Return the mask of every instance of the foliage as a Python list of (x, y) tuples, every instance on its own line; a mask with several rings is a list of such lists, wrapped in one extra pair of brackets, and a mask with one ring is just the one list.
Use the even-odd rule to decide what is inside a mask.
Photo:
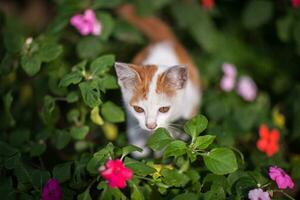
[[(43, 13), (51, 20), (39, 27), (35, 24), (30, 24), (16, 13), (8, 14), (4, 11), (0, 11), (0, 93), (2, 97), (0, 109), (0, 194), (3, 199), (40, 199), (43, 186), (51, 178), (55, 178), (61, 183), (64, 199), (185, 199), (246, 199), (249, 190), (260, 187), (271, 192), (275, 199), (288, 199), (286, 192), (297, 199), (299, 195), (300, 163), (299, 135), (300, 107), (299, 59), (300, 53), (300, 9), (291, 7), (290, 2), (286, 0), (277, 0), (217, 1), (215, 6), (212, 10), (202, 9), (200, 1), (163, 0), (159, 1), (132, 0), (140, 14), (160, 16), (168, 22), (179, 39), (188, 50), (199, 68), (203, 89), (203, 96), (201, 114), (186, 122), (180, 128), (188, 140), (181, 140), (173, 138), (168, 130), (160, 128), (148, 138), (147, 146), (156, 154), (162, 154), (160, 158), (152, 157), (139, 160), (132, 158), (129, 154), (142, 149), (128, 144), (125, 131), (126, 116), (122, 107), (121, 97), (113, 67), (114, 61), (130, 62), (134, 54), (149, 43), (143, 34), (116, 15), (115, 8), (126, 0), (52, 0), (46, 5), (56, 12)], [(234, 92), (223, 92), (219, 86), (223, 63), (231, 63), (237, 66), (238, 74), (249, 74), (257, 84), (259, 91), (256, 100), (252, 102), (246, 102)], [(134, 174), (132, 181), (127, 182), (127, 188), (122, 190), (110, 188), (99, 175), (98, 168), (106, 163), (108, 159), (122, 158), (126, 167), (131, 168)], [(73, 15), (83, 12), (87, 8), (94, 9), (103, 29), (99, 36), (82, 36), (68, 22)], [(257, 150), (258, 128), (263, 123), (272, 128), (277, 128), (281, 132), (279, 152), (270, 157)], [(268, 178), (267, 170), (270, 165), (277, 165), (289, 172), (296, 185), (296, 189), (285, 192), (274, 190), (275, 184)]]

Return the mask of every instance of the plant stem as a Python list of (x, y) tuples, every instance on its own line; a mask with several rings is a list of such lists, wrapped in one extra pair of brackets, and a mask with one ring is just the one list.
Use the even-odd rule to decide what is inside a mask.
[(297, 200), (293, 198), (293, 197), (281, 190), (273, 190), (273, 192), (279, 192), (283, 194), (287, 197), (292, 200)]

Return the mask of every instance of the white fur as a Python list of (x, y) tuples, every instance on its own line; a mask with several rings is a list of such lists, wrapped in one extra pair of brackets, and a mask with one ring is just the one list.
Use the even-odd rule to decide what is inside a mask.
[[(183, 64), (185, 63), (180, 63), (177, 57), (172, 43), (166, 42), (161, 42), (156, 44), (151, 48), (149, 53), (143, 64), (154, 64), (158, 66), (158, 70), (153, 77), (149, 88), (149, 92), (146, 100), (141, 100), (134, 105), (144, 108), (144, 113), (137, 113), (129, 103), (133, 92), (125, 88), (123, 82), (119, 79), (119, 83), (121, 86), (124, 102), (129, 115), (128, 122), (128, 134), (130, 143), (145, 149), (142, 154), (135, 154), (136, 157), (140, 156), (144, 156), (149, 153), (149, 149), (145, 148), (147, 138), (152, 130), (149, 129), (145, 126), (146, 122), (151, 123), (157, 123), (157, 127), (163, 127), (168, 129), (170, 124), (174, 121), (180, 118), (188, 119), (196, 111), (194, 110), (199, 104), (201, 95), (198, 87), (193, 85), (190, 79), (188, 79), (184, 88), (177, 90), (176, 95), (172, 97), (169, 97), (163, 94), (157, 94), (155, 90), (158, 76), (173, 66)], [(170, 110), (166, 113), (159, 113), (159, 107), (170, 106)], [(137, 124), (142, 129), (136, 128)]]

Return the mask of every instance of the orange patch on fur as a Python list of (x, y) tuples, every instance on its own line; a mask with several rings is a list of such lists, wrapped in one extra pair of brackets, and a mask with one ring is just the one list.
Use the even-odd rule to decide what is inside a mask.
[(162, 73), (162, 74), (158, 76), (157, 81), (156, 91), (158, 94), (162, 94), (163, 93), (170, 97), (175, 95), (176, 91), (177, 90), (169, 87), (168, 86), (167, 81), (166, 72)]
[(154, 75), (157, 70), (157, 66), (155, 65), (130, 65), (129, 67), (136, 71), (138, 75), (138, 77), (137, 79), (134, 87), (132, 99), (131, 98), (130, 104), (134, 104), (132, 103), (139, 101), (137, 100), (147, 99), (147, 96), (149, 91), (149, 87), (151, 83), (152, 79)]

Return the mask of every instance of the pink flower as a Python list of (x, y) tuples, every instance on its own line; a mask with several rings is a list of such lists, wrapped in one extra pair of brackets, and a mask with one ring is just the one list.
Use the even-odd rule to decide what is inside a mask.
[(108, 181), (110, 187), (113, 188), (124, 188), (126, 185), (126, 181), (130, 180), (131, 179), (133, 175), (132, 171), (124, 166), (121, 160), (117, 159), (118, 160), (109, 160), (104, 166), (99, 169), (101, 176)]
[(236, 67), (234, 65), (226, 63), (225, 62), (222, 66), (222, 68), (224, 75), (231, 77), (236, 77), (236, 72), (237, 74), (236, 70)]
[(269, 174), (270, 178), (276, 182), (279, 189), (285, 189), (289, 188), (292, 189), (294, 188), (294, 184), (292, 180), (288, 174), (282, 169), (276, 166), (273, 166), (269, 168)]
[(257, 93), (257, 87), (255, 83), (250, 77), (246, 76), (242, 76), (239, 80), (237, 86), (237, 92), (243, 99), (247, 101), (251, 101), (255, 100)]
[(258, 188), (259, 189), (254, 189), (249, 191), (248, 196), (249, 199), (252, 200), (270, 200), (270, 197), (268, 192), (264, 192), (262, 189)]
[(62, 195), (63, 193), (59, 182), (55, 179), (50, 179), (44, 186), (42, 192), (42, 200), (60, 200), (62, 199)]
[(220, 85), (221, 89), (227, 92), (231, 91), (235, 87), (236, 77), (236, 70), (235, 66), (231, 64), (226, 64), (226, 63), (222, 65), (222, 69), (224, 74), (221, 80)]
[(299, 7), (300, 5), (300, 0), (291, 0), (292, 7), (295, 8)]
[(78, 14), (73, 16), (70, 20), (71, 25), (72, 25), (78, 30), (81, 35), (90, 35), (88, 34), (96, 35), (100, 35), (102, 29), (102, 25), (101, 24), (97, 19), (95, 14), (93, 10), (88, 9), (87, 11), (86, 9), (83, 15)]

